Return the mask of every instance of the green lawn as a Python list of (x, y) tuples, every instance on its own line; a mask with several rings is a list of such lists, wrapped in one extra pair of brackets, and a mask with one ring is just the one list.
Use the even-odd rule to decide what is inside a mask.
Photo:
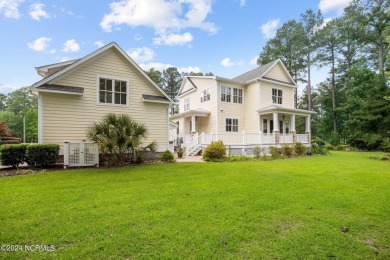
[[(171, 165), (157, 165), (139, 166), (115, 169), (94, 169), (70, 170), (21, 176), (0, 178), (0, 236), (1, 244), (38, 245), (52, 244), (57, 249), (53, 252), (0, 252), (0, 258), (61, 258), (65, 259), (106, 258), (263, 258), (267, 259), (306, 258), (318, 259), (335, 258), (345, 259), (390, 258), (390, 162), (368, 159), (373, 153), (353, 153), (333, 152), (331, 156), (312, 157), (296, 159), (226, 163), (179, 163)], [(347, 233), (341, 231), (342, 227), (349, 228)]]

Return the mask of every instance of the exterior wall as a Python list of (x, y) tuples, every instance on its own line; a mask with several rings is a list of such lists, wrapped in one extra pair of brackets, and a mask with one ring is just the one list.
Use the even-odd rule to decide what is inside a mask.
[[(218, 134), (227, 133), (231, 133), (226, 131), (226, 118), (230, 118), (237, 119), (239, 124), (238, 132), (246, 131), (245, 126), (245, 108), (247, 100), (246, 101), (247, 96), (245, 92), (245, 87), (242, 85), (229, 82), (218, 81), (218, 93), (217, 97), (218, 105)], [(222, 103), (220, 95), (222, 86), (228, 86), (234, 88), (238, 88), (243, 89), (243, 102), (242, 104), (223, 102)], [(233, 94), (232, 97), (233, 100)]]
[(290, 83), (291, 81), (291, 80), (287, 74), (279, 63), (278, 63), (264, 76), (266, 77)]
[[(216, 132), (216, 112), (215, 114), (217, 104), (216, 95), (217, 97), (216, 81), (211, 78), (201, 78), (191, 77), (192, 82), (197, 86), (197, 90), (188, 94), (181, 96), (179, 100), (179, 109), (180, 113), (184, 113), (184, 100), (188, 98), (190, 99), (190, 110), (203, 109), (211, 112), (208, 117), (197, 117), (197, 129), (199, 133), (206, 132), (204, 133)], [(186, 117), (186, 120), (182, 119), (173, 121), (179, 121), (180, 127), (180, 135), (189, 134), (190, 132), (190, 125), (191, 117)], [(201, 96), (201, 92), (206, 89), (210, 89), (210, 100), (202, 103), (200, 101)], [(187, 80), (183, 89), (183, 91), (187, 84), (192, 84)], [(184, 129), (182, 127), (184, 124)]]
[(260, 101), (259, 97), (260, 95), (260, 86), (259, 82), (256, 82), (246, 86), (245, 93), (245, 131), (249, 133), (255, 133), (259, 132), (259, 115), (257, 111), (259, 109)]
[[(84, 93), (82, 96), (54, 93), (40, 93), (42, 104), (42, 143), (52, 143), (63, 144), (64, 140), (80, 140), (87, 139), (86, 134), (89, 125), (93, 122), (99, 121), (108, 113), (125, 113), (129, 115), (137, 121), (145, 124), (149, 132), (148, 136), (144, 142), (146, 144), (152, 141), (157, 141), (159, 150), (164, 150), (168, 148), (168, 123), (167, 104), (143, 102), (142, 94), (157, 95), (163, 95), (150, 83), (115, 50), (110, 49), (96, 57), (91, 61), (75, 71), (69, 73), (63, 77), (52, 82), (54, 84), (84, 87)], [(129, 88), (129, 107), (120, 106), (102, 105), (97, 104), (97, 76), (103, 76), (128, 80)]]
[(269, 106), (274, 105), (276, 105), (272, 103), (272, 88), (281, 89), (283, 94), (282, 102), (281, 106), (288, 108), (294, 108), (294, 87), (290, 87), (263, 81), (259, 83), (261, 87), (260, 94), (260, 108)]

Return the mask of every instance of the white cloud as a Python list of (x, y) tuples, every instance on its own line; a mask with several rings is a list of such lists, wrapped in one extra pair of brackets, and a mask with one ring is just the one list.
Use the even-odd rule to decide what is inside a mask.
[(7, 84), (1, 84), (0, 82), (0, 94), (7, 94), (12, 92), (22, 87), (19, 86), (14, 86)]
[(99, 40), (97, 41), (95, 41), (94, 44), (95, 45), (100, 48), (100, 47), (104, 46), (104, 45), (103, 41)]
[(46, 6), (44, 4), (40, 3), (35, 3), (30, 5), (30, 14), (31, 18), (38, 21), (42, 18), (50, 18), (50, 17), (47, 13), (47, 12), (42, 9)]
[(33, 50), (38, 52), (42, 52), (46, 50), (49, 46), (51, 41), (51, 38), (45, 37), (41, 37), (29, 43), (27, 43), (28, 47)]
[(253, 57), (250, 62), (251, 65), (257, 65), (257, 59), (259, 58), (258, 54), (257, 56)]
[(246, 0), (241, 0), (239, 1), (240, 7), (244, 7), (246, 4)]
[(135, 34), (133, 38), (136, 42), (137, 41), (142, 40), (142, 36), (139, 34)]
[(225, 67), (230, 67), (236, 65), (234, 62), (232, 62), (230, 58), (226, 58), (222, 60), (220, 64)]
[(346, 6), (348, 6), (351, 1), (352, 3), (352, 0), (320, 0), (319, 5), (318, 5), (320, 10), (324, 13), (326, 13), (334, 11), (338, 14), (340, 15), (343, 11)]
[(138, 63), (141, 62), (145, 62), (153, 60), (155, 54), (153, 50), (147, 47), (144, 47), (140, 48), (133, 48), (128, 50), (127, 53), (134, 61)]
[(315, 28), (315, 31), (317, 31), (325, 27), (329, 22), (333, 20), (333, 18), (325, 18), (324, 20), (323, 18), (323, 23), (318, 27)]
[(182, 34), (168, 34), (170, 35), (163, 34), (158, 37), (153, 39), (154, 44), (159, 45), (167, 45), (171, 46), (176, 45), (183, 45), (192, 41), (193, 39), (193, 37), (189, 32)]
[(55, 54), (56, 52), (56, 50), (55, 49), (51, 49), (49, 52), (51, 53), (49, 54)]
[(278, 19), (273, 19), (275, 20), (270, 20), (266, 23), (261, 26), (261, 29), (264, 36), (264, 38), (269, 39), (275, 36), (277, 26), (279, 25), (280, 20)]
[(4, 17), (8, 18), (12, 18), (16, 19), (20, 17), (19, 9), (19, 5), (22, 0), (0, 0), (0, 13), (3, 14)]
[(78, 43), (77, 43), (75, 39), (71, 39), (71, 40), (66, 41), (64, 44), (63, 50), (61, 51), (66, 52), (75, 52), (79, 51), (80, 47)]
[(213, 0), (174, 0), (170, 1), (162, 0), (123, 0), (110, 3), (110, 13), (105, 14), (100, 24), (101, 27), (104, 31), (111, 32), (113, 26), (118, 26), (122, 24), (126, 24), (131, 27), (144, 26), (153, 28), (157, 34), (164, 33), (168, 31), (179, 31), (182, 29), (190, 27), (193, 28), (198, 28), (212, 33), (216, 33), (217, 29), (213, 23), (205, 21), (209, 13), (211, 13), (211, 7)]

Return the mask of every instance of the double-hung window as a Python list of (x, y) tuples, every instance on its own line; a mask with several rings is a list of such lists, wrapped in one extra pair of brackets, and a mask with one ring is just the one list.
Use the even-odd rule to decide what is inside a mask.
[(99, 78), (99, 103), (102, 104), (106, 104), (121, 105), (125, 106), (129, 103), (127, 103), (128, 97), (128, 85), (127, 81), (105, 78)]
[(221, 86), (221, 101), (224, 102), (231, 102), (231, 87), (223, 86)]
[(204, 90), (201, 92), (201, 103), (205, 102), (210, 100), (210, 90), (208, 89)]
[(237, 103), (242, 104), (243, 98), (243, 90), (239, 88), (234, 88), (226, 86), (221, 86), (221, 100), (222, 102)]
[(281, 89), (277, 89), (273, 88), (272, 91), (272, 102), (275, 104), (282, 104), (282, 91)]
[(234, 88), (233, 91), (233, 103), (237, 103), (242, 104), (242, 89)]
[(226, 132), (238, 132), (238, 119), (226, 118), (226, 129), (225, 127)]
[(184, 98), (184, 111), (186, 111), (190, 110), (190, 98), (186, 98), (185, 100)]

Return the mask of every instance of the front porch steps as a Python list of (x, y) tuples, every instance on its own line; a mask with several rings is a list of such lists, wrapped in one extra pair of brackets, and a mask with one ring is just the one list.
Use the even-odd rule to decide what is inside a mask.
[(194, 156), (196, 155), (204, 148), (203, 145), (197, 144), (199, 145), (195, 145), (189, 148), (187, 155), (190, 156)]

